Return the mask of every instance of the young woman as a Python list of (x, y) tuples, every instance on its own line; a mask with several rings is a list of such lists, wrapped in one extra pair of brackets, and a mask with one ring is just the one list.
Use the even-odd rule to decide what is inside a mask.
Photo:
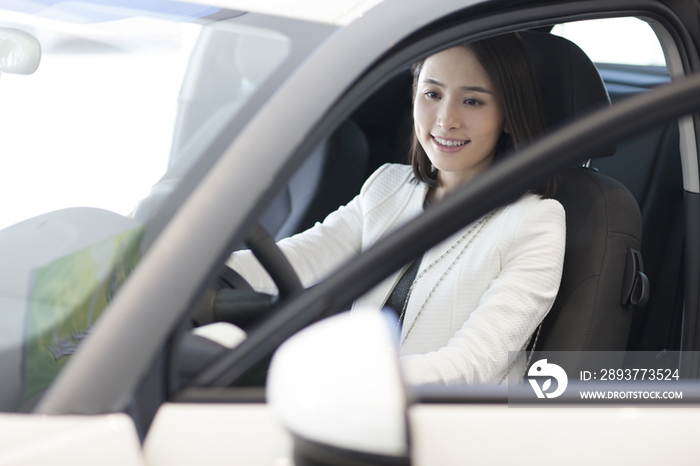
[[(354, 309), (392, 307), (398, 312), (402, 326), (400, 354), (405, 380), (409, 383), (486, 383), (502, 381), (509, 371), (508, 351), (522, 351), (551, 307), (558, 291), (564, 255), (565, 217), (562, 205), (550, 198), (552, 187), (548, 185), (488, 214), (430, 250), (401, 271), (394, 274), (355, 302)], [(351, 257), (437, 203), (544, 129), (544, 118), (536, 79), (524, 45), (516, 33), (456, 46), (437, 53), (414, 65), (413, 135), (410, 165), (384, 164), (366, 182), (356, 198), (307, 231), (278, 243), (306, 286), (314, 284)], [(249, 252), (235, 253), (228, 263), (260, 291), (275, 292), (274, 285)]]

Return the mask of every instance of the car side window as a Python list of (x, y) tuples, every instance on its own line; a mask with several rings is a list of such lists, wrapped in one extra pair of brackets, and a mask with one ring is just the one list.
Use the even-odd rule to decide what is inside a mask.
[[(295, 222), (297, 232), (302, 231), (321, 220), (336, 207), (349, 201), (367, 176), (384, 162), (407, 163), (411, 110), (411, 76), (407, 69), (380, 90), (364, 101), (337, 130), (322, 143), (298, 172), (281, 195), (285, 200), (278, 199), (277, 204), (295, 207), (295, 198), (307, 198), (306, 209)], [(591, 161), (593, 167), (623, 184), (632, 194), (643, 213), (644, 239), (641, 250), (652, 285), (661, 288), (659, 270), (664, 267), (678, 269), (682, 260), (678, 252), (670, 253), (674, 243), (667, 241), (667, 235), (678, 234), (678, 219), (664, 212), (667, 196), (671, 196), (673, 205), (682, 205), (679, 196), (682, 192), (677, 124), (673, 123), (618, 145), (614, 156)], [(660, 43), (649, 25), (638, 18), (614, 18), (554, 25), (550, 33), (567, 38), (581, 47), (597, 67), (613, 103), (670, 81)], [(634, 314), (628, 349), (652, 351), (679, 347), (680, 328), (678, 319), (663, 313), (663, 309), (673, 308), (677, 314), (681, 305), (671, 296), (661, 291), (647, 306)], [(337, 193), (340, 179), (354, 180), (347, 193), (332, 200), (328, 193)], [(669, 331), (662, 336), (646, 323), (647, 316)], [(285, 231), (285, 225), (275, 227), (267, 218), (278, 239), (296, 232)], [(328, 173), (338, 163), (338, 177)], [(681, 216), (681, 208), (671, 210)], [(660, 192), (658, 186), (663, 186), (668, 192)], [(327, 203), (322, 209), (318, 203)], [(280, 211), (272, 208), (267, 212)]]
[(637, 18), (631, 17), (582, 21), (555, 25), (550, 33), (566, 38), (575, 43), (596, 63), (665, 67), (666, 63), (661, 46), (655, 34), (649, 24)]
[[(407, 69), (396, 72), (395, 76), (380, 89), (369, 96), (311, 152), (309, 156), (259, 221), (277, 240), (305, 230), (334, 210), (352, 199), (368, 176), (385, 162), (408, 163), (408, 143), (411, 132), (411, 72)], [(603, 173), (609, 175), (628, 187), (641, 207), (646, 200), (654, 205), (659, 205), (648, 193), (654, 191), (653, 184), (666, 182), (667, 175), (654, 172), (660, 164), (678, 164), (678, 143), (673, 140), (675, 124), (659, 130), (656, 137), (665, 142), (667, 150), (659, 152), (659, 144), (648, 144), (649, 133), (639, 139), (620, 144), (616, 155), (607, 159), (597, 159), (592, 163)], [(642, 91), (669, 80), (664, 65), (656, 58), (637, 64), (619, 62), (610, 63), (614, 58), (602, 58), (596, 64), (614, 101)], [(631, 349), (660, 350), (675, 342), (659, 341), (659, 334), (652, 331), (641, 318), (635, 318), (633, 325), (634, 338), (630, 339)], [(663, 258), (654, 252), (658, 249), (665, 250), (669, 245), (664, 236), (655, 238), (651, 233), (642, 253), (649, 249), (651, 266), (655, 269)], [(650, 211), (643, 220), (644, 224), (664, 225), (672, 229), (673, 220), (669, 219), (659, 222), (659, 212)], [(654, 317), (666, 306), (676, 304), (664, 301), (650, 303)], [(595, 27), (615, 31), (620, 28), (615, 21), (609, 22), (595, 22)], [(670, 339), (675, 341), (681, 328), (668, 321)], [(642, 21), (634, 19), (641, 28), (655, 37), (653, 31)], [(571, 31), (573, 24), (555, 28), (553, 32)], [(675, 190), (683, 187), (672, 179), (670, 185)], [(680, 257), (676, 257), (669, 267), (680, 264)], [(594, 61), (597, 56), (595, 51), (590, 51)], [(656, 81), (648, 79), (650, 75), (656, 77)], [(640, 163), (641, 159), (648, 160), (646, 164)], [(656, 48), (661, 50), (657, 39)]]

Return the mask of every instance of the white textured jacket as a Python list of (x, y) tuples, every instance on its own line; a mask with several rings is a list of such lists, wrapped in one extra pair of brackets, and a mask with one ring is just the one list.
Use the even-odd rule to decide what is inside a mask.
[[(561, 277), (565, 243), (565, 215), (563, 207), (557, 201), (527, 194), (514, 203), (499, 210), (485, 222), (475, 222), (433, 248), (424, 255), (405, 313), (400, 349), (402, 369), (407, 383), (479, 383), (500, 382), (508, 368), (508, 351), (520, 351), (550, 309), (557, 294)], [(309, 230), (282, 241), (278, 244), (298, 274), (305, 288), (315, 284), (350, 258), (368, 247), (392, 230), (401, 226), (421, 213), (428, 187), (415, 181), (410, 166), (389, 164), (381, 167), (367, 180), (358, 196)], [(276, 286), (250, 253), (245, 251), (233, 254), (227, 264), (245, 277), (257, 291), (276, 293)], [(398, 271), (356, 301), (353, 308), (381, 308), (400, 276)]]

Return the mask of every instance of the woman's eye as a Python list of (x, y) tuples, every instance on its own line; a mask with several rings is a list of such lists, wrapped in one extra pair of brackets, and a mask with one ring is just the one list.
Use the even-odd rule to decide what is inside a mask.
[(433, 91), (427, 91), (423, 93), (425, 94), (424, 95), (431, 99), (435, 99), (439, 98), (439, 94)]
[(463, 102), (470, 106), (476, 106), (480, 104), (481, 102), (477, 100), (473, 99), (467, 99)]

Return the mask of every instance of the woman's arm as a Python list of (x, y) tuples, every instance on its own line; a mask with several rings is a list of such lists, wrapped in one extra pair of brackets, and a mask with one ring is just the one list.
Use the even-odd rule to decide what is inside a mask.
[(405, 356), (401, 362), (406, 381), (410, 384), (443, 383), (478, 383), (501, 382), (497, 379), (507, 368), (509, 351), (519, 351), (534, 332), (551, 307), (558, 292), (563, 265), (565, 241), (565, 214), (562, 206), (555, 200), (547, 200), (536, 203), (522, 218), (512, 241), (502, 253), (502, 268), (497, 278), (493, 280), (468, 319), (449, 341), (446, 346), (426, 354)]

